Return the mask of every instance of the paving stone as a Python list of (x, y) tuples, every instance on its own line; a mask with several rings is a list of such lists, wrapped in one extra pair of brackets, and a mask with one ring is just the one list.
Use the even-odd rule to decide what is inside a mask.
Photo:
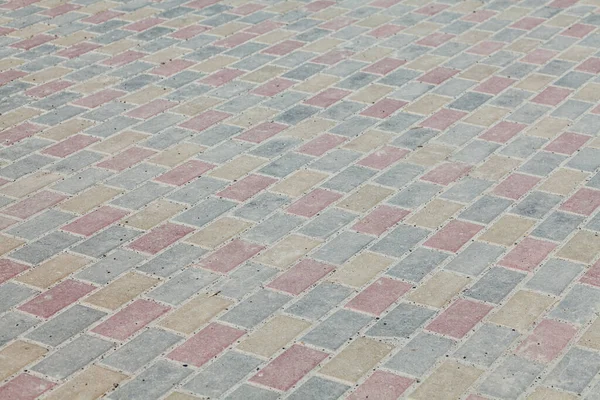
[(372, 318), (366, 315), (346, 310), (339, 310), (330, 316), (318, 325), (301, 339), (305, 343), (331, 350), (336, 350), (341, 346), (351, 337), (370, 322)]
[(445, 356), (454, 345), (454, 341), (450, 339), (441, 337), (427, 333), (421, 333), (414, 338), (409, 342), (394, 356), (385, 364), (386, 367), (404, 374), (418, 377), (422, 376), (436, 363), (438, 359)]
[(453, 356), (459, 359), (465, 360), (469, 362), (488, 367), (494, 363), (519, 336), (517, 332), (509, 328), (499, 326), (492, 324), (485, 324), (480, 327), (478, 331), (474, 334), (461, 346), (454, 352)]

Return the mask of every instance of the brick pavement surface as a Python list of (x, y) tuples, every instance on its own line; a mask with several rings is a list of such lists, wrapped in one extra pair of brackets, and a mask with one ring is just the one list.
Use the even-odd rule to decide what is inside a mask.
[(600, 0), (1, 0), (0, 17), (0, 399), (239, 399), (530, 399), (600, 399)]

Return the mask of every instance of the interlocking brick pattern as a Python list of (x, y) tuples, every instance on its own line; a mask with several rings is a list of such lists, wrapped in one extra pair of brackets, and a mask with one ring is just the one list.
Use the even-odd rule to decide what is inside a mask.
[(0, 0), (0, 399), (278, 399), (600, 399), (600, 0)]

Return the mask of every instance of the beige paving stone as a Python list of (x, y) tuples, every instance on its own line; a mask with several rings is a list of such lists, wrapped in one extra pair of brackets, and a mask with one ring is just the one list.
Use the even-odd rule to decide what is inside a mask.
[(394, 89), (388, 86), (376, 84), (371, 84), (357, 92), (357, 93), (348, 97), (352, 100), (367, 103), (373, 103), (391, 93)]
[(324, 375), (333, 377), (347, 382), (356, 383), (359, 379), (370, 371), (374, 367), (388, 354), (394, 349), (394, 346), (374, 340), (363, 337), (359, 337), (352, 342), (326, 364), (321, 369), (319, 372)]
[(489, 106), (482, 106), (482, 107), (471, 114), (471, 115), (464, 119), (464, 122), (472, 124), (481, 126), (488, 127), (494, 124), (504, 118), (510, 111), (502, 108)]
[(378, 186), (367, 184), (349, 196), (340, 201), (337, 205), (338, 207), (350, 210), (359, 213), (363, 213), (372, 208), (394, 193), (393, 190)]
[(443, 25), (425, 21), (412, 26), (404, 30), (403, 29), (403, 33), (410, 35), (425, 36), (434, 32), (442, 28)]
[(189, 302), (170, 313), (158, 323), (161, 326), (182, 333), (189, 334), (195, 331), (225, 309), (232, 305), (231, 301), (216, 295), (200, 294)]
[(94, 125), (94, 122), (89, 120), (79, 119), (76, 118), (54, 127), (36, 135), (38, 136), (58, 141), (62, 140), (75, 134), (79, 133), (88, 128)]
[(304, 331), (312, 325), (309, 322), (287, 316), (277, 315), (272, 319), (251, 334), (243, 341), (238, 345), (237, 349), (269, 358), (284, 347)]
[(579, 340), (578, 345), (586, 347), (596, 350), (600, 350), (600, 318), (596, 318), (596, 320), (586, 329), (584, 334)]
[(462, 78), (478, 81), (482, 81), (486, 79), (497, 72), (498, 68), (493, 66), (478, 64), (476, 64), (458, 75)]
[(379, 46), (374, 46), (356, 54), (351, 58), (360, 61), (374, 62), (392, 54), (395, 49)]
[(381, 25), (383, 25), (390, 21), (394, 19), (392, 15), (386, 15), (376, 14), (357, 22), (356, 25), (364, 27), (375, 28), (376, 28)]
[(568, 127), (569, 124), (568, 121), (555, 118), (551, 117), (546, 117), (540, 121), (531, 128), (526, 131), (525, 133), (532, 136), (536, 136), (550, 139), (553, 138)]
[(173, 167), (187, 160), (193, 156), (205, 150), (205, 147), (191, 143), (181, 143), (152, 157), (149, 161), (160, 165), (164, 165), (169, 167)]
[(532, 74), (523, 79), (519, 83), (514, 86), (517, 88), (536, 92), (540, 90), (555, 79), (555, 77), (539, 74)]
[(280, 75), (287, 71), (287, 69), (282, 67), (273, 66), (267, 65), (257, 70), (245, 75), (240, 79), (256, 83), (263, 83)]
[(532, 394), (527, 397), (527, 400), (573, 400), (578, 399), (578, 397), (565, 392), (561, 392), (551, 389), (544, 387), (537, 387)]
[(424, 55), (409, 63), (404, 66), (404, 67), (417, 70), (426, 72), (440, 65), (447, 61), (446, 57), (437, 56), (433, 55)]
[(210, 171), (209, 175), (213, 177), (229, 180), (237, 180), (254, 170), (267, 163), (268, 159), (247, 155), (243, 155), (222, 166)]
[(129, 217), (127, 217), (123, 224), (131, 226), (135, 228), (146, 230), (150, 229), (164, 221), (169, 219), (180, 212), (185, 209), (184, 205), (168, 201), (169, 200), (160, 199), (151, 203), (145, 208)]
[(304, 121), (296, 126), (286, 130), (279, 134), (283, 136), (295, 137), (301, 139), (310, 139), (326, 131), (335, 126), (335, 122), (324, 119), (317, 118)]
[(130, 272), (120, 277), (85, 299), (86, 303), (111, 310), (115, 310), (136, 297), (158, 283), (160, 280), (135, 272)]
[(303, 47), (304, 51), (320, 53), (324, 53), (330, 50), (334, 49), (343, 43), (343, 41), (338, 39), (326, 37), (318, 40)]
[(423, 147), (409, 153), (407, 157), (406, 156), (407, 161), (411, 163), (428, 167), (433, 166), (447, 159), (454, 151), (454, 149), (448, 146), (434, 143), (426, 143)]
[(581, 46), (573, 46), (562, 53), (557, 57), (558, 59), (576, 62), (580, 62), (586, 59), (596, 53), (593, 49)]
[(424, 115), (428, 115), (433, 113), (437, 111), (450, 102), (452, 99), (447, 97), (433, 94), (429, 94), (422, 97), (416, 101), (403, 108), (404, 111)]
[(0, 255), (3, 255), (20, 246), (25, 243), (25, 241), (8, 236), (9, 235), (0, 234)]
[[(120, 101), (137, 105), (142, 105), (146, 103), (151, 100), (167, 95), (173, 90), (169, 88), (164, 88), (150, 85), (132, 94), (120, 98)], [(171, 109), (171, 111), (178, 110), (181, 106)]]
[(390, 266), (394, 261), (391, 259), (369, 251), (365, 251), (353, 259), (345, 263), (339, 268), (335, 270), (333, 274), (329, 276), (329, 280), (339, 283), (354, 287), (361, 287), (373, 279), (378, 274)]
[(573, 98), (584, 101), (593, 102), (600, 102), (600, 83), (593, 83), (593, 82), (582, 86), (581, 88), (577, 90), (573, 96)]
[(97, 76), (86, 81), (78, 85), (70, 86), (69, 90), (85, 94), (91, 94), (111, 86), (119, 82), (119, 78), (111, 76)]
[(299, 91), (311, 93), (316, 93), (322, 91), (323, 89), (333, 85), (339, 81), (340, 79), (334, 76), (322, 74), (318, 74), (296, 85), (295, 89)]
[(130, 131), (126, 131), (118, 134), (94, 145), (90, 147), (92, 150), (101, 152), (109, 154), (114, 154), (130, 146), (147, 138), (149, 136), (142, 133)]
[(206, 97), (199, 97), (180, 105), (175, 107), (170, 110), (172, 112), (189, 116), (195, 116), (218, 105), (223, 100), (204, 96)]
[(13, 126), (17, 124), (40, 115), (43, 112), (40, 110), (27, 107), (20, 107), (13, 111), (0, 115), (0, 128), (5, 129)]
[(167, 400), (195, 400), (200, 399), (200, 397), (192, 396), (192, 395), (179, 392), (175, 392), (170, 394), (164, 399)]
[(488, 321), (513, 328), (519, 331), (525, 331), (529, 330), (531, 326), (555, 301), (551, 296), (541, 294), (524, 290), (521, 290), (516, 293), (501, 307), (499, 311), (490, 317)]
[(0, 379), (3, 380), (14, 374), (23, 368), (44, 356), (48, 351), (47, 349), (32, 343), (16, 340), (0, 350)]
[(450, 217), (463, 207), (464, 205), (444, 200), (435, 199), (426, 206), (407, 220), (408, 223), (413, 224), (431, 229), (437, 228), (444, 224)]
[(540, 41), (526, 38), (522, 38), (512, 43), (505, 49), (509, 51), (514, 51), (524, 53), (528, 53), (534, 50), (539, 47), (542, 43)]
[(254, 107), (241, 113), (237, 117), (228, 120), (228, 123), (239, 126), (245, 128), (250, 128), (264, 122), (270, 120), (273, 116), (277, 114), (277, 111), (275, 110), (263, 107)]
[(58, 66), (54, 66), (25, 76), (21, 78), (22, 80), (33, 83), (40, 84), (48, 82), (62, 77), (72, 72), (72, 69)]
[(411, 301), (432, 307), (439, 308), (443, 307), (467, 285), (469, 284), (471, 278), (445, 271), (439, 271), (421, 285), (407, 295), (406, 298)]
[(34, 268), (28, 270), (15, 279), (19, 281), (43, 289), (50, 287), (57, 282), (78, 271), (91, 261), (83, 257), (67, 253), (61, 253), (50, 260), (45, 262)]
[(520, 238), (535, 225), (534, 221), (511, 215), (505, 215), (496, 222), (485, 232), (477, 239), (493, 243), (508, 246), (515, 244), (518, 240)]
[(544, 181), (538, 188), (541, 190), (562, 195), (566, 195), (571, 192), (588, 177), (588, 174), (580, 171), (563, 168), (557, 170)]
[(212, 249), (217, 247), (238, 234), (250, 228), (253, 225), (249, 222), (229, 217), (222, 217), (186, 239), (186, 241), (207, 248)]
[(269, 249), (261, 253), (256, 259), (256, 261), (264, 264), (273, 266), (284, 269), (289, 267), (320, 244), (321, 241), (303, 236), (292, 234), (281, 241)]
[(112, 199), (121, 193), (123, 191), (118, 189), (101, 185), (97, 185), (61, 203), (58, 207), (64, 210), (80, 214), (84, 214), (96, 207)]
[(486, 179), (494, 181), (499, 180), (509, 172), (519, 166), (520, 162), (514, 159), (501, 156), (491, 155), (487, 161), (470, 173), (471, 177)]
[(60, 174), (47, 171), (38, 171), (13, 183), (8, 184), (0, 187), (0, 193), (11, 197), (22, 198), (59, 180), (59, 179), (64, 178)]
[(289, 177), (272, 186), (270, 190), (274, 192), (282, 193), (292, 197), (297, 197), (308, 192), (311, 188), (327, 178), (327, 174), (319, 172), (306, 170), (300, 170)]
[(206, 73), (212, 73), (218, 71), (223, 68), (240, 60), (234, 57), (226, 56), (217, 56), (190, 68), (193, 70)]
[(417, 400), (444, 400), (459, 399), (479, 377), (483, 372), (482, 370), (452, 361), (446, 361), (422, 382), (412, 394), (409, 398)]
[(388, 133), (380, 131), (374, 130), (369, 130), (355, 139), (345, 144), (343, 148), (350, 150), (368, 153), (377, 148), (391, 141), (393, 137)]
[(578, 232), (561, 248), (557, 254), (557, 256), (584, 263), (591, 263), (600, 252), (600, 236), (596, 233), (589, 231), (583, 230)]
[(51, 392), (47, 399), (57, 400), (66, 399), (93, 399), (101, 397), (109, 391), (114, 389), (119, 383), (127, 378), (127, 375), (111, 370), (93, 365), (84, 371), (60, 386)]

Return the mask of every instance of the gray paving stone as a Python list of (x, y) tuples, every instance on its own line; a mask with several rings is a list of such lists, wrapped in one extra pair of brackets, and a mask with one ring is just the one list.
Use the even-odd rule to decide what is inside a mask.
[(492, 182), (485, 180), (468, 177), (466, 177), (442, 194), (441, 197), (452, 201), (456, 201), (468, 203), (472, 201), (492, 185)]
[(399, 372), (417, 377), (421, 377), (436, 363), (438, 359), (445, 356), (454, 345), (454, 341), (450, 339), (427, 333), (420, 333), (410, 341), (395, 355), (385, 364), (385, 367)]
[(584, 217), (577, 215), (556, 211), (549, 215), (532, 233), (532, 235), (543, 238), (558, 241), (563, 240), (567, 237), (584, 221)]
[(512, 204), (511, 200), (485, 195), (478, 200), (472, 205), (459, 215), (460, 218), (481, 223), (489, 223), (508, 208)]
[(290, 395), (287, 399), (294, 400), (334, 400), (339, 398), (351, 387), (341, 383), (328, 380), (318, 377), (312, 377), (303, 384)]
[(57, 210), (51, 209), (9, 230), (8, 233), (25, 239), (32, 240), (49, 232), (65, 224), (73, 218), (73, 215)]
[(322, 238), (326, 238), (330, 236), (352, 222), (356, 218), (355, 214), (335, 208), (331, 208), (321, 213), (310, 221), (306, 226), (299, 230), (298, 232), (308, 236)]
[(279, 396), (278, 392), (271, 391), (253, 386), (244, 384), (223, 399), (228, 400), (276, 400)]
[(236, 203), (223, 199), (210, 198), (203, 201), (196, 206), (187, 210), (175, 218), (175, 221), (198, 227), (202, 227), (215, 219), (219, 216), (236, 206)]
[(347, 298), (353, 291), (347, 287), (331, 283), (321, 283), (293, 304), (286, 309), (287, 313), (311, 320), (318, 320)]
[(394, 277), (414, 282), (419, 282), (428, 274), (432, 271), (446, 259), (449, 255), (435, 250), (420, 247), (413, 251), (404, 259), (387, 271), (387, 274)]
[(206, 253), (206, 250), (196, 246), (182, 243), (178, 243), (152, 259), (138, 267), (139, 270), (148, 273), (164, 277), (170, 276), (178, 270), (180, 270), (199, 260), (200, 257)]
[(335, 350), (339, 348), (372, 320), (372, 317), (363, 314), (342, 309), (337, 311), (322, 322), (317, 325), (309, 332), (301, 338), (303, 342), (330, 350)]
[(383, 185), (397, 188), (401, 188), (407, 185), (411, 181), (423, 173), (424, 169), (420, 166), (407, 163), (399, 163), (380, 176), (375, 181), (378, 183)]
[(373, 240), (373, 238), (363, 234), (345, 231), (322, 246), (313, 254), (313, 258), (335, 264), (342, 264), (364, 248)]
[(372, 246), (370, 250), (392, 256), (397, 257), (401, 256), (413, 248), (429, 234), (427, 230), (407, 225), (401, 224)]
[(492, 324), (483, 324), (478, 330), (461, 345), (453, 355), (456, 358), (472, 363), (486, 367), (490, 367), (520, 335), (512, 329)]
[(353, 165), (338, 173), (322, 185), (325, 188), (347, 193), (356, 188), (376, 174), (376, 172), (371, 169), (354, 165)]
[(516, 356), (510, 356), (490, 375), (485, 379), (479, 387), (479, 389), (483, 394), (493, 396), (504, 399), (516, 399), (524, 393), (525, 391), (533, 382), (543, 370), (544, 366), (524, 359)]
[(424, 325), (427, 320), (436, 313), (432, 310), (406, 303), (401, 303), (382, 318), (371, 328), (365, 333), (369, 336), (380, 337), (407, 338)]
[(63, 232), (53, 232), (33, 242), (29, 243), (10, 254), (12, 258), (33, 264), (37, 264), (48, 259), (74, 244), (80, 240), (80, 238)]
[(242, 235), (249, 240), (264, 244), (272, 244), (299, 226), (303, 224), (304, 220), (300, 217), (282, 213), (277, 213), (260, 223)]
[(479, 300), (499, 304), (526, 276), (526, 274), (500, 267), (495, 267), (486, 272), (472, 287), (465, 292), (465, 296)]
[(576, 324), (584, 324), (596, 317), (600, 309), (600, 289), (578, 284), (572, 287), (558, 304), (554, 308), (549, 315), (550, 317), (564, 320)]
[(544, 264), (526, 284), (526, 287), (539, 291), (548, 293), (559, 296), (576, 277), (581, 273), (584, 268), (582, 265), (559, 259), (550, 259)]
[(589, 351), (574, 347), (568, 351), (562, 359), (544, 380), (544, 383), (553, 387), (575, 393), (580, 395), (600, 370), (600, 356), (595, 352)]
[(388, 200), (388, 203), (410, 209), (416, 208), (428, 202), (439, 192), (444, 189), (442, 186), (430, 183), (419, 181), (413, 183), (408, 185), (397, 194)]
[(99, 285), (106, 284), (119, 276), (144, 260), (144, 257), (135, 252), (123, 249), (119, 249), (94, 264), (87, 267), (76, 275), (77, 278), (89, 281)]
[(263, 289), (241, 302), (220, 318), (220, 320), (249, 329), (254, 327), (264, 320), (270, 315), (292, 299), (291, 297), (274, 291)]
[(106, 255), (111, 251), (118, 247), (124, 245), (141, 234), (141, 232), (118, 226), (112, 226), (105, 230), (98, 233), (76, 246), (72, 248), (73, 251), (79, 253), (98, 258)]
[(171, 277), (171, 279), (165, 282), (150, 292), (147, 296), (153, 299), (172, 305), (178, 305), (182, 302), (191, 297), (216, 280), (218, 276), (199, 268), (189, 268)]
[[(0, 346), (3, 346), (39, 323), (39, 320), (27, 314), (16, 311), (10, 311), (1, 315), (0, 316)], [(1, 287), (0, 292), (2, 292)]]
[(490, 265), (491, 265), (504, 253), (505, 249), (499, 246), (496, 246), (480, 242), (474, 242), (468, 246), (444, 267), (446, 269), (466, 274), (472, 276), (476, 276), (480, 274)]
[(238, 268), (215, 286), (215, 290), (220, 292), (221, 295), (231, 298), (240, 299), (249, 293), (262, 286), (263, 282), (267, 282), (278, 273), (278, 270), (258, 263), (247, 263)]

